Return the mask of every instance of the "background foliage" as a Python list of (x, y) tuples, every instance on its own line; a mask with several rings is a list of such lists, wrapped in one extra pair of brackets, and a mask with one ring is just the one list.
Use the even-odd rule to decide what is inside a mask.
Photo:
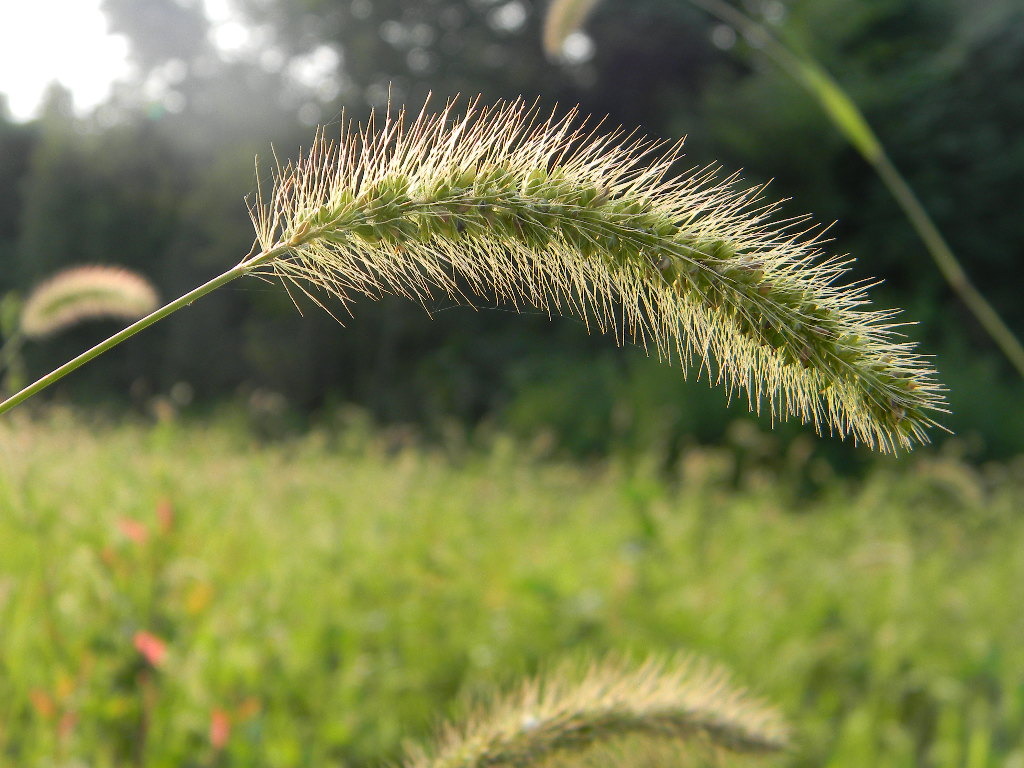
[[(241, 411), (214, 420), (111, 426), (57, 412), (45, 420), (10, 419), (0, 430), (0, 765), (183, 766), (367, 766), (398, 758), (403, 739), (425, 739), (441, 717), (465, 715), (458, 697), (515, 681), (561, 659), (614, 651), (634, 657), (685, 650), (711, 656), (780, 707), (796, 728), (793, 750), (755, 765), (809, 768), (1004, 768), (1024, 761), (1024, 618), (1015, 597), (1024, 578), (1024, 463), (971, 467), (946, 454), (873, 469), (861, 480), (839, 478), (805, 450), (752, 458), (763, 435), (746, 434), (747, 455), (721, 448), (692, 448), (666, 473), (654, 457), (587, 464), (556, 461), (517, 441), (491, 434), (418, 446), (406, 431), (370, 429), (364, 417), (352, 412), (294, 439), (266, 443)], [(807, 474), (824, 484), (808, 495)]]

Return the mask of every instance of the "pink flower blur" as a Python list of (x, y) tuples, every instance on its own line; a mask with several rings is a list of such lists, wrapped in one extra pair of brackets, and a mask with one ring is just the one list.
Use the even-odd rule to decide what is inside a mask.
[(161, 639), (152, 633), (145, 631), (139, 631), (134, 635), (133, 642), (136, 649), (152, 666), (159, 667), (165, 659), (167, 651), (167, 644)]
[(221, 709), (214, 709), (211, 714), (209, 736), (211, 744), (215, 750), (222, 750), (226, 745), (230, 736), (231, 725), (229, 713)]
[(138, 521), (131, 518), (122, 518), (117, 521), (117, 526), (120, 532), (126, 537), (137, 544), (141, 545), (147, 540), (149, 532), (145, 525)]

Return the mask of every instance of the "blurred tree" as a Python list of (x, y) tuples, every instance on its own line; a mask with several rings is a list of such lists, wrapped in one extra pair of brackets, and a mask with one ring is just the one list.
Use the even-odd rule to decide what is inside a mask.
[(57, 84), (47, 91), (39, 122), (39, 137), (28, 160), (28, 174), (21, 217), (16, 260), (12, 271), (21, 285), (30, 284), (55, 271), (65, 264), (82, 261), (80, 242), (86, 235), (82, 201), (87, 198), (80, 149), (75, 143), (73, 104), (71, 93)]
[(112, 33), (124, 35), (130, 41), (132, 58), (147, 74), (158, 66), (172, 60), (188, 62), (215, 55), (208, 37), (209, 26), (202, 3), (176, 0), (103, 0), (102, 7), (108, 18)]
[[(15, 253), (22, 213), (23, 197), (22, 189), (30, 168), (29, 160), (37, 135), (36, 126), (13, 123), (8, 113), (6, 98), (0, 93), (0, 179), (5, 180), (0, 186), (0, 264), (11, 266), (16, 263)], [(19, 284), (19, 277), (12, 268), (0, 270), (0, 295)]]

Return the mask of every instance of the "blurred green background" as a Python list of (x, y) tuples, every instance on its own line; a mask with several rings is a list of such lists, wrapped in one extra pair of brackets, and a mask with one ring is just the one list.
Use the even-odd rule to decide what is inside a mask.
[[(217, 46), (202, 5), (181, 0), (105, 0), (111, 28), (129, 39), (135, 74), (93, 113), (78, 115), (66, 90), (51, 88), (40, 118), (22, 123), (0, 116), (0, 292), (23, 292), (64, 265), (94, 262), (126, 265), (150, 277), (169, 298), (223, 270), (247, 251), (253, 237), (242, 198), (254, 190), (253, 155), (291, 157), (310, 141), (313, 123), (336, 124), (342, 109), (355, 120), (387, 102), (419, 106), (430, 91), (438, 105), (451, 96), (481, 93), (485, 101), (536, 96), (543, 107), (581, 105), (582, 111), (659, 138), (687, 137), (688, 159), (696, 166), (715, 162), (757, 184), (773, 178), (768, 196), (790, 199), (785, 214), (811, 213), (831, 228), (833, 250), (858, 257), (852, 278), (882, 278), (873, 295), (879, 305), (904, 307), (911, 337), (934, 357), (954, 410), (947, 422), (967, 454), (979, 459), (1011, 455), (1024, 449), (1024, 410), (1018, 407), (1020, 379), (949, 289), (883, 185), (799, 86), (750, 46), (684, 0), (600, 2), (567, 61), (551, 62), (540, 51), (540, 29), (545, 3), (522, 0), (249, 0), (235, 4), (249, 41), (228, 53)], [(676, 371), (585, 333), (579, 321), (515, 316), (503, 308), (466, 309), (438, 299), (432, 317), (405, 301), (359, 302), (344, 330), (317, 309), (300, 316), (284, 292), (252, 280), (210, 297), (63, 383), (53, 398), (146, 408), (173, 390), (194, 410), (241, 396), (268, 395), (302, 428), (341, 404), (358, 403), (383, 423), (412, 425), (429, 434), (457, 425), (493, 424), (579, 456), (657, 446), (670, 458), (692, 442), (721, 442), (729, 423), (745, 415), (743, 403), (725, 408), (725, 394), (683, 381)], [(1015, 331), (1024, 330), (1024, 312), (1014, 274), (1024, 246), (1019, 184), (1024, 168), (1024, 10), (1016, 0), (752, 0), (740, 6), (775, 30), (789, 45), (822, 61), (858, 102), (981, 289)], [(40, 375), (112, 329), (94, 325), (26, 349), (28, 373)], [(829, 445), (838, 465), (855, 465), (861, 453)]]
[(352, 410), (298, 436), (266, 443), (225, 410), (201, 423), (119, 424), (62, 413), (0, 421), (0, 766), (394, 766), (405, 740), (426, 740), (442, 718), (467, 716), (465, 697), (512, 684), (563, 659), (695, 652), (727, 665), (742, 683), (778, 706), (795, 729), (793, 748), (778, 758), (709, 763), (783, 768), (1013, 768), (1024, 763), (1024, 618), (1019, 605), (1024, 566), (1024, 461), (975, 467), (949, 457), (920, 456), (849, 479), (810, 463), (820, 488), (809, 496), (804, 482), (807, 448), (788, 451), (777, 466), (743, 460), (725, 447), (690, 448), (667, 473), (653, 454), (645, 460), (559, 461), (505, 436), (470, 447), (455, 434), (442, 444), (420, 445), (405, 431), (383, 431)]

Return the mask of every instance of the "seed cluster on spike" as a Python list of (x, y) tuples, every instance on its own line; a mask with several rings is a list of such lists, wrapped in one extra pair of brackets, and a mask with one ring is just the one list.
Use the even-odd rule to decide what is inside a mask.
[(580, 127), (574, 114), (542, 121), (528, 104), (517, 102), (486, 110), (473, 103), (460, 115), (450, 105), (436, 115), (424, 111), (412, 121), (401, 115), (345, 132), (337, 143), (319, 134), (309, 154), (278, 172), (272, 196), (258, 200), (253, 212), (262, 252), (251, 259), (253, 270), (273, 273), (303, 288), (321, 288), (347, 302), (356, 294), (394, 293), (425, 302), (436, 290), (471, 303), (473, 295), (570, 314), (688, 366), (697, 358), (703, 371), (730, 389), (745, 389), (754, 410), (767, 403), (773, 418), (794, 415), (822, 430), (849, 436), (886, 452), (925, 442), (945, 401), (926, 361), (900, 338), (893, 311), (867, 310), (864, 284), (839, 284), (848, 263), (824, 257), (804, 218), (776, 222), (776, 206), (760, 203), (761, 190), (740, 188), (735, 177), (719, 180), (709, 168), (671, 175), (681, 148)]

